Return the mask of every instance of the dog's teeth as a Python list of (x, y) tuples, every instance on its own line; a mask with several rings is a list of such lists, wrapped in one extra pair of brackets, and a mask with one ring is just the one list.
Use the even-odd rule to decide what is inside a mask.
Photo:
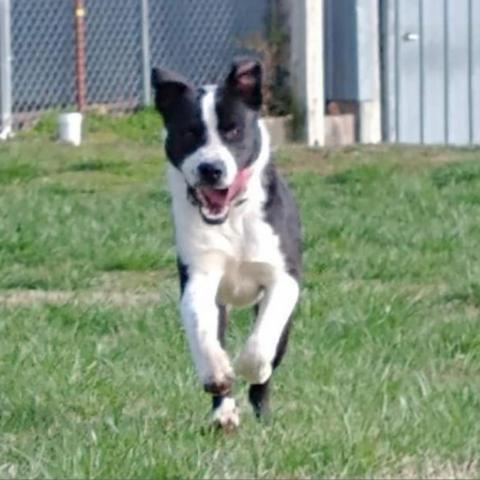
[(217, 213), (211, 211), (211, 210), (204, 206), (202, 206), (202, 212), (204, 216), (212, 220), (215, 220), (220, 219), (225, 217), (228, 212), (228, 208), (225, 208), (221, 211)]

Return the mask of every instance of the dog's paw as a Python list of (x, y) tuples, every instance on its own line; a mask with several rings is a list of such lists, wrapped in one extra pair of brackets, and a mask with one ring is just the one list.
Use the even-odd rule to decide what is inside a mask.
[(225, 397), (219, 407), (214, 410), (212, 417), (212, 423), (214, 427), (222, 430), (226, 432), (231, 432), (237, 429), (240, 423), (239, 409), (237, 407), (234, 399), (230, 397)]
[(236, 372), (247, 380), (251, 384), (263, 384), (269, 379), (272, 373), (272, 356), (267, 354), (267, 352), (262, 347), (259, 341), (254, 336), (248, 340), (246, 347), (240, 355), (236, 363)]
[(205, 391), (215, 395), (221, 395), (229, 393), (232, 387), (234, 380), (234, 372), (232, 368), (226, 352), (219, 348), (215, 353), (209, 355), (201, 376)]

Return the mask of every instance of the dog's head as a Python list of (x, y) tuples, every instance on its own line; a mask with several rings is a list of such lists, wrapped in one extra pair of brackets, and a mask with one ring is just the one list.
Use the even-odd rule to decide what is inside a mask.
[(225, 221), (232, 205), (237, 201), (244, 190), (250, 174), (250, 167), (259, 154), (261, 143), (261, 137), (258, 120), (262, 99), (262, 68), (258, 61), (246, 58), (235, 60), (225, 81), (221, 85), (196, 88), (178, 74), (169, 71), (156, 68), (152, 70), (152, 83), (155, 93), (155, 106), (163, 117), (167, 134), (165, 144), (167, 155), (170, 161), (184, 176), (188, 195), (198, 207), (203, 219), (208, 223), (217, 224)]

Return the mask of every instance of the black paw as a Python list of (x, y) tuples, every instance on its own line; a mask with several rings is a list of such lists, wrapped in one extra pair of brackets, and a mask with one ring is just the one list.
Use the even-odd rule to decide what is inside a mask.
[(234, 379), (233, 376), (227, 376), (221, 381), (211, 382), (204, 384), (204, 388), (205, 392), (215, 395), (226, 395), (231, 391)]

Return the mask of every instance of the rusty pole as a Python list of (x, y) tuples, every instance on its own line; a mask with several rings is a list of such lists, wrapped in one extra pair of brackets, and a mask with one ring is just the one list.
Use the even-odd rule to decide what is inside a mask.
[(75, 4), (75, 73), (76, 101), (78, 112), (83, 112), (86, 102), (86, 80), (85, 57), (85, 23), (84, 19), (85, 15), (85, 11), (84, 0), (74, 0)]

